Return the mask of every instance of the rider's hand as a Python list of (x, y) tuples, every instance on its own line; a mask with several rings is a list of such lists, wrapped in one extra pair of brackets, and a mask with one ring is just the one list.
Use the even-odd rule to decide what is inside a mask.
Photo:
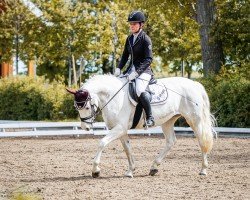
[(127, 76), (127, 78), (129, 81), (133, 80), (138, 77), (138, 73), (135, 71), (132, 72), (132, 73)]
[(115, 71), (114, 75), (118, 77), (121, 73), (121, 72), (120, 68), (116, 68)]

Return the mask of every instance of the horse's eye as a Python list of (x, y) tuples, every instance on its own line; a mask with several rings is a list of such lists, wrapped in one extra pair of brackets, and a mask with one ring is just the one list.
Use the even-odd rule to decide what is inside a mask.
[(89, 107), (86, 107), (86, 110), (89, 110)]

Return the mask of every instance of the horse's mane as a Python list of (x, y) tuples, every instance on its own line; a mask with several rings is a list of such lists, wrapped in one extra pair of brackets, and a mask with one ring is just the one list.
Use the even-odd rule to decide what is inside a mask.
[(117, 78), (113, 75), (109, 74), (105, 74), (103, 75), (95, 75), (90, 78), (86, 81), (82, 87), (82, 89), (86, 89), (91, 92), (97, 93), (102, 92), (106, 93), (115, 88), (119, 88), (121, 86), (122, 82), (122, 81)]

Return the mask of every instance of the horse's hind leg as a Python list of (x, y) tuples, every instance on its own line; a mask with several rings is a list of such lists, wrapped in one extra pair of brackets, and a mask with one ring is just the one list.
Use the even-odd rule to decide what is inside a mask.
[(193, 129), (196, 134), (197, 139), (198, 137), (199, 144), (201, 148), (202, 156), (202, 166), (201, 170), (199, 174), (202, 175), (207, 175), (208, 162), (207, 157), (208, 153), (205, 148), (204, 149), (202, 143), (203, 138), (201, 137), (203, 137), (202, 132), (202, 127), (200, 123), (199, 124), (198, 126), (193, 128)]
[(196, 138), (197, 137), (199, 144), (200, 148), (201, 146), (202, 158), (202, 166), (201, 170), (199, 174), (202, 175), (207, 175), (208, 162), (207, 157), (208, 153), (206, 148), (204, 148), (203, 141), (202, 126), (201, 121), (198, 119), (197, 119), (192, 123), (191, 123), (187, 120), (188, 123), (193, 130), (195, 134)]
[(132, 178), (133, 176), (133, 172), (135, 168), (134, 162), (134, 158), (133, 158), (130, 144), (128, 135), (126, 135), (122, 137), (121, 138), (120, 140), (122, 144), (128, 159), (129, 165), (129, 167), (125, 174), (125, 176), (130, 177)]
[(158, 167), (162, 161), (165, 157), (168, 152), (175, 143), (176, 142), (176, 138), (174, 130), (174, 125), (175, 121), (180, 117), (178, 116), (172, 117), (169, 121), (165, 122), (162, 126), (163, 133), (166, 141), (166, 145), (164, 148), (156, 158), (153, 163), (151, 167), (149, 175), (154, 176), (158, 171)]
[(199, 144), (201, 148), (202, 156), (202, 166), (201, 170), (199, 174), (202, 175), (207, 175), (207, 171), (206, 171), (208, 167), (207, 154), (207, 153), (202, 146), (202, 130), (201, 132), (202, 128), (200, 123), (199, 125), (191, 128), (194, 130), (195, 134), (198, 139)]

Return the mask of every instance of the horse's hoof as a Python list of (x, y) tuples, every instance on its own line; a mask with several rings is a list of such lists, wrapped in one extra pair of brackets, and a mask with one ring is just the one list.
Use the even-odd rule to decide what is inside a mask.
[(158, 174), (158, 169), (151, 169), (149, 175), (152, 176), (154, 176), (157, 172)]
[(132, 171), (127, 171), (125, 174), (126, 177), (133, 178), (133, 174)]
[(92, 172), (92, 177), (94, 178), (98, 178), (100, 175), (100, 171), (98, 172)]
[(199, 175), (206, 176), (207, 175), (206, 171), (201, 171), (199, 174)]

